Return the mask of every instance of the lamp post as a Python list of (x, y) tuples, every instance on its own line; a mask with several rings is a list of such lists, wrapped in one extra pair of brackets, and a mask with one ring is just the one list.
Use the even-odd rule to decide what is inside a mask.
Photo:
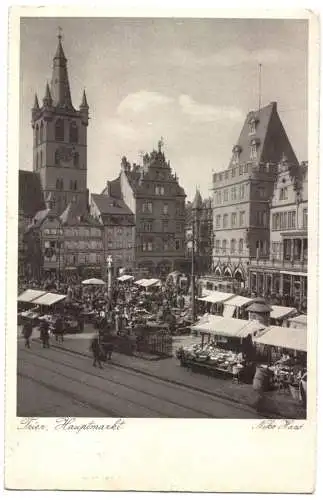
[(108, 290), (109, 300), (111, 297), (111, 290), (112, 278), (111, 274), (112, 264), (112, 257), (110, 254), (107, 258), (106, 263), (107, 261), (108, 279)]

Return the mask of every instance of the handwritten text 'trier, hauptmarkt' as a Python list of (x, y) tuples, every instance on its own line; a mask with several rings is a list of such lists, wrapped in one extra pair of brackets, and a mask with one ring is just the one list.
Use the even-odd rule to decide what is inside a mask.
[(113, 422), (108, 424), (92, 420), (84, 423), (77, 422), (77, 418), (67, 417), (57, 418), (55, 421), (48, 424), (41, 420), (35, 417), (29, 417), (20, 419), (17, 429), (19, 430), (38, 431), (65, 431), (77, 433), (88, 431), (94, 432), (113, 431), (118, 431), (125, 425), (125, 421), (122, 419), (118, 419)]

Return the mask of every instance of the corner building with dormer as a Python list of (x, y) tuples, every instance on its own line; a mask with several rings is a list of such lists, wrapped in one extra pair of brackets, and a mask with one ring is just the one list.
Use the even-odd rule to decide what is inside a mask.
[(33, 171), (39, 175), (45, 200), (50, 195), (56, 211), (61, 214), (70, 202), (76, 202), (81, 211), (86, 210), (88, 203), (87, 178), (87, 129), (89, 118), (89, 108), (84, 90), (79, 109), (75, 109), (72, 103), (67, 66), (67, 62), (62, 45), (61, 36), (59, 36), (57, 49), (53, 61), (51, 84), (46, 84), (44, 97), (40, 106), (36, 93), (32, 114), (33, 142)]
[(279, 116), (276, 101), (268, 105), (256, 111), (252, 111), (248, 113), (239, 138), (232, 150), (232, 157), (227, 169), (213, 174), (213, 229), (214, 233), (213, 242), (213, 276), (218, 280), (230, 280), (237, 286), (248, 286), (248, 271), (251, 258), (268, 258), (270, 251), (270, 203), (273, 196), (279, 161), (284, 157), (286, 161), (297, 166), (298, 162)]

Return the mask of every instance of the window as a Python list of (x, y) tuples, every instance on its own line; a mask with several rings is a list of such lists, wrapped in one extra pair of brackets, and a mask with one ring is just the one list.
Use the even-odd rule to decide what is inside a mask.
[(232, 187), (231, 190), (231, 200), (234, 201), (236, 200), (236, 187)]
[(220, 240), (216, 240), (215, 243), (215, 249), (216, 253), (219, 253), (220, 249)]
[(222, 243), (222, 253), (223, 253), (225, 254), (227, 250), (227, 240), (223, 240)]
[(265, 188), (261, 187), (258, 190), (258, 192), (259, 198), (264, 199), (265, 197)]
[(219, 228), (221, 223), (221, 215), (217, 215), (216, 218), (216, 227)]
[(164, 215), (168, 215), (168, 213), (169, 207), (167, 203), (164, 203), (163, 208), (163, 213)]
[(152, 251), (153, 249), (153, 245), (151, 241), (149, 241), (147, 245), (147, 249), (148, 251)]
[(224, 201), (228, 201), (228, 189), (224, 189), (223, 195), (223, 199)]
[(164, 187), (165, 186), (156, 185), (155, 188), (155, 194), (158, 195), (163, 195), (165, 194)]
[(245, 224), (245, 212), (243, 211), (241, 211), (239, 215), (239, 224), (240, 226), (244, 226)]
[(252, 135), (256, 133), (256, 123), (255, 119), (252, 119), (249, 124), (249, 135)]
[(303, 228), (306, 229), (307, 229), (308, 225), (308, 208), (304, 208), (306, 209), (303, 209)]
[(231, 226), (234, 227), (236, 226), (236, 222), (237, 216), (236, 218), (236, 213), (232, 213), (231, 216)]
[(152, 222), (150, 221), (146, 222), (144, 222), (143, 225), (143, 230), (146, 232), (152, 232)]
[(236, 173), (236, 168), (233, 168), (232, 171), (232, 177), (235, 177)]
[(225, 179), (228, 179), (229, 172), (227, 170), (225, 173)]
[(63, 142), (64, 140), (64, 122), (62, 119), (58, 119), (55, 124), (55, 140), (58, 141)]
[(37, 146), (39, 143), (39, 127), (37, 123), (35, 133), (35, 140)]
[(272, 229), (274, 230), (278, 230), (279, 228), (279, 215), (278, 213), (274, 213), (272, 216)]
[(180, 249), (180, 240), (175, 240), (175, 249), (178, 250)]
[(235, 254), (236, 250), (236, 240), (234, 239), (231, 240), (231, 244), (230, 251), (231, 249), (231, 254)]
[(241, 184), (240, 187), (240, 191), (239, 196), (240, 194), (240, 200), (244, 199), (245, 195), (245, 188), (244, 184)]
[(40, 133), (39, 137), (40, 143), (42, 143), (44, 139), (44, 129), (43, 122), (41, 122), (40, 129)]
[(248, 166), (247, 163), (244, 167), (244, 173), (248, 173)]
[(77, 152), (74, 153), (73, 161), (74, 167), (79, 168), (79, 153)]
[(162, 224), (162, 230), (163, 232), (167, 232), (169, 230), (169, 226), (168, 221), (163, 221)]
[(243, 167), (241, 164), (239, 167), (239, 175), (243, 175)]
[(296, 225), (296, 213), (294, 210), (291, 215), (291, 229), (295, 229)]
[(59, 152), (57, 149), (55, 152), (55, 164), (57, 167), (60, 163), (60, 159)]
[(239, 253), (240, 255), (243, 254), (243, 249), (244, 241), (243, 239), (239, 239)]
[(150, 202), (143, 202), (142, 207), (142, 211), (148, 213), (152, 213), (152, 203)]
[(168, 251), (169, 249), (169, 244), (167, 240), (164, 240), (163, 243), (163, 249), (164, 251)]
[(219, 175), (219, 181), (222, 181), (223, 177), (223, 175), (221, 172)]
[(183, 227), (182, 223), (178, 222), (176, 222), (176, 232), (179, 233), (183, 231)]
[(288, 191), (287, 187), (283, 187), (285, 188), (281, 188), (279, 194), (279, 200), (287, 200), (288, 198)]
[(40, 167), (42, 167), (43, 163), (43, 153), (44, 152), (40, 151)]
[(228, 214), (224, 214), (223, 217), (223, 228), (227, 228), (228, 226)]
[(70, 190), (73, 190), (73, 182), (71, 179), (70, 182), (69, 186)]
[(77, 143), (78, 141), (78, 128), (76, 123), (74, 122), (73, 121), (70, 125), (69, 132), (69, 142), (72, 143)]
[(250, 159), (252, 160), (256, 160), (257, 158), (257, 146), (256, 144), (252, 144), (251, 146), (250, 155)]

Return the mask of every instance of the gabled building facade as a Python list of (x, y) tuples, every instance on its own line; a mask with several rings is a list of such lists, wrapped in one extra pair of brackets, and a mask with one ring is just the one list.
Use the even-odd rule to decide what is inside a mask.
[(214, 235), (213, 258), (213, 272), (216, 278), (234, 281), (237, 286), (246, 286), (248, 282), (248, 267), (251, 259), (256, 257), (267, 258), (270, 253), (270, 200), (272, 199), (277, 172), (278, 164), (283, 156), (291, 163), (297, 165), (297, 160), (277, 111), (277, 103), (273, 102), (259, 110), (248, 113), (239, 138), (237, 142), (233, 147), (231, 160), (227, 169), (213, 174), (213, 227)]
[(104, 257), (105, 263), (110, 255), (112, 259), (112, 267), (116, 275), (120, 268), (133, 269), (135, 256), (135, 216), (122, 199), (115, 198), (104, 194), (91, 194), (90, 208), (91, 214), (96, 221), (102, 226), (103, 234)]
[(125, 157), (122, 159), (121, 170), (119, 177), (107, 185), (102, 194), (111, 195), (113, 190), (120, 193), (120, 197), (135, 215), (136, 232), (135, 245), (135, 261), (138, 268), (148, 269), (151, 274), (160, 276), (166, 274), (175, 269), (180, 269), (185, 260), (185, 192), (179, 184), (177, 176), (173, 173), (170, 165), (161, 149), (161, 141), (158, 146), (158, 151), (155, 150), (143, 157), (143, 165), (130, 164)]

